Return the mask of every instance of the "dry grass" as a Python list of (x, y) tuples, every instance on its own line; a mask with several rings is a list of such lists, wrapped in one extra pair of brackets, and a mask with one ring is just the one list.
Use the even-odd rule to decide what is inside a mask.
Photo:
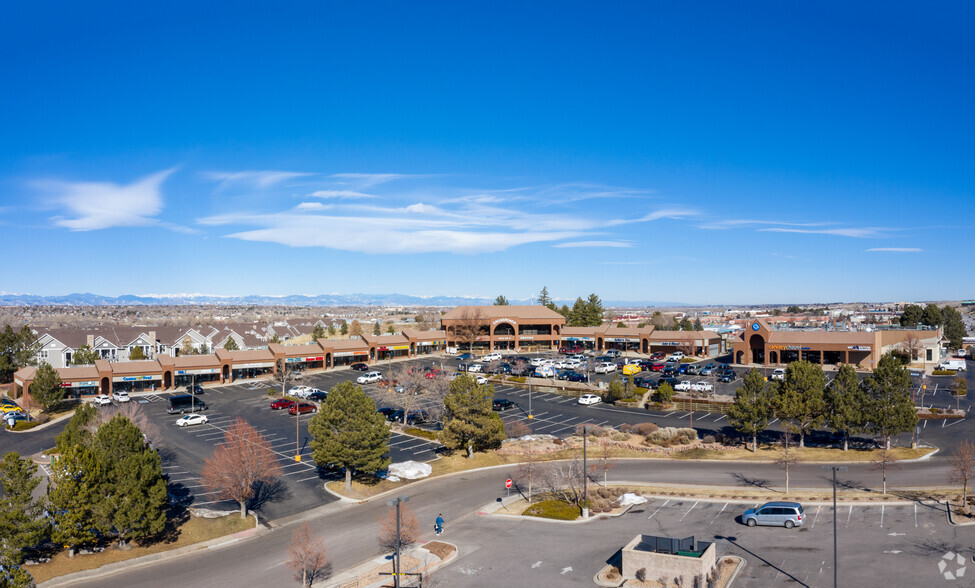
[(353, 478), (351, 491), (345, 491), (345, 479), (326, 482), (328, 489), (335, 493), (348, 498), (359, 500), (364, 500), (382, 493), (402, 486), (409, 481), (393, 482), (364, 475)]
[[(393, 570), (393, 562), (391, 560), (374, 568), (370, 571), (361, 575), (354, 579), (340, 585), (339, 588), (350, 588), (373, 585), (379, 582), (384, 582), (378, 585), (384, 588), (394, 586), (394, 580), (391, 574)], [(404, 571), (408, 571), (417, 567), (421, 562), (417, 559), (411, 556), (401, 554), (401, 566)]]
[(51, 562), (27, 567), (28, 571), (33, 575), (37, 583), (56, 577), (68, 574), (97, 568), (109, 564), (179, 548), (227, 535), (254, 528), (254, 521), (252, 517), (241, 519), (238, 513), (222, 517), (210, 519), (199, 517), (192, 517), (179, 527), (177, 540), (170, 542), (159, 542), (142, 548), (133, 542), (130, 549), (122, 550), (115, 544), (101, 552), (88, 555), (77, 555), (73, 558), (68, 557), (66, 550), (51, 557)]
[[(702, 488), (659, 485), (642, 485), (635, 487), (634, 491), (646, 495), (666, 497), (680, 497), (762, 502), (772, 500), (793, 500), (801, 502), (832, 502), (832, 493), (830, 487), (821, 490), (791, 491), (787, 495), (776, 486), (784, 480), (772, 480), (767, 487), (724, 487)], [(837, 500), (841, 502), (904, 501), (940, 501), (957, 494), (957, 490), (949, 488), (915, 491), (889, 490), (885, 496), (880, 490), (864, 489), (840, 489), (837, 493)]]
[[(693, 449), (673, 454), (669, 457), (676, 459), (707, 459), (731, 461), (764, 461), (773, 462), (784, 452), (780, 446), (766, 446), (759, 446), (758, 451), (754, 453), (747, 449), (738, 449), (730, 451), (718, 451), (703, 449)], [(837, 448), (805, 447), (807, 448), (792, 448), (792, 452), (799, 456), (800, 461), (813, 462), (870, 462), (876, 459), (881, 454), (881, 449), (843, 451)], [(934, 448), (922, 448), (914, 449), (902, 447), (896, 447), (891, 450), (895, 460), (917, 459), (934, 451)]]
[(438, 541), (430, 541), (422, 546), (442, 561), (444, 560), (457, 550), (454, 546)]

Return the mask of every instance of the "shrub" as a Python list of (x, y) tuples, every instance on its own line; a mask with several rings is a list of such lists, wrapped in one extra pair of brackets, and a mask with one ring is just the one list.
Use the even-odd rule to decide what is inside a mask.
[(931, 414), (935, 414), (935, 415), (940, 413), (940, 411), (939, 409), (935, 407), (932, 407), (929, 409)]
[(581, 507), (559, 500), (545, 500), (537, 503), (526, 509), (523, 514), (526, 516), (533, 516), (541, 518), (548, 518), (558, 520), (575, 520), (581, 516)]
[(903, 365), (907, 365), (911, 363), (911, 358), (910, 354), (907, 350), (901, 349), (895, 349), (889, 352), (889, 353)]
[(933, 370), (932, 374), (935, 375), (940, 375), (955, 376), (957, 372), (953, 370)]
[(14, 431), (23, 431), (31, 429), (39, 425), (40, 423), (36, 421), (19, 421), (14, 424), (13, 428), (7, 428)]
[(267, 395), (270, 396), (275, 396), (278, 394), (278, 390), (274, 388), (268, 388), (267, 391)]
[(583, 436), (583, 428), (590, 436), (600, 437), (607, 436), (608, 432), (606, 429), (598, 425), (588, 424), (576, 424), (574, 431), (575, 436)]
[(715, 443), (716, 441), (715, 436), (713, 435), (706, 435), (702, 440), (703, 443)]
[(696, 431), (690, 428), (682, 428), (666, 427), (652, 432), (646, 436), (645, 443), (667, 447), (680, 444), (688, 444), (697, 438)]
[(404, 432), (411, 435), (417, 436), (431, 440), (437, 440), (437, 434), (433, 432), (422, 429), (415, 427), (407, 427)]
[(49, 421), (51, 417), (47, 414), (43, 413), (39, 414), (34, 420), (39, 424), (43, 424)]
[(646, 582), (648, 575), (646, 568), (641, 568), (636, 571), (635, 575), (637, 579), (641, 582)]
[(626, 441), (628, 438), (628, 434), (616, 431), (613, 431), (610, 436), (611, 440), (616, 441)]
[(505, 433), (508, 438), (517, 438), (531, 434), (531, 430), (529, 426), (522, 421), (509, 421), (504, 424)]
[(630, 433), (633, 426), (627, 423), (622, 423), (624, 424), (619, 425), (619, 431), (622, 433)]
[(620, 572), (619, 568), (615, 566), (611, 566), (606, 575), (607, 579), (616, 579), (620, 577)]
[(656, 424), (648, 422), (643, 423), (639, 423), (632, 426), (631, 429), (632, 433), (640, 435), (645, 436), (657, 430), (659, 428)]

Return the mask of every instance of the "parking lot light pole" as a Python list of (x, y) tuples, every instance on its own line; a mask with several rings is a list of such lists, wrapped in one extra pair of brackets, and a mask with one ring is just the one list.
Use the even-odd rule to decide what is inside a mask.
[(396, 540), (395, 561), (393, 577), (394, 577), (394, 588), (400, 588), (400, 504), (409, 501), (409, 496), (403, 496), (399, 496), (394, 499), (387, 500), (387, 506), (395, 506), (396, 510)]
[(583, 519), (589, 519), (589, 514), (587, 488), (588, 477), (587, 464), (587, 428), (584, 424), (583, 429), (583, 469), (584, 495), (582, 513)]
[(822, 466), (822, 469), (828, 469), (832, 471), (833, 497), (833, 544), (834, 560), (833, 564), (834, 574), (834, 588), (838, 587), (837, 548), (837, 508), (836, 485), (836, 475), (837, 471), (847, 471), (847, 466), (838, 466), (833, 465), (829, 466)]

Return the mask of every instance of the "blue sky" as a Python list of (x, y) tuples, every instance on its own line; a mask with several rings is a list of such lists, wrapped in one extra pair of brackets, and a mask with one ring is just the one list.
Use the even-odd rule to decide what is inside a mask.
[(969, 271), (975, 224), (975, 44), (970, 33), (975, 15), (970, 3), (700, 3), (678, 2), (591, 3), (173, 2), (152, 6), (105, 2), (96, 4), (7, 3), (0, 11), (0, 123), (0, 220), (7, 255), (0, 290), (12, 293), (159, 293), (256, 294), (379, 293), (527, 297), (545, 286), (559, 299), (595, 293), (610, 300), (664, 300), (712, 304), (949, 299), (975, 297), (975, 276)]

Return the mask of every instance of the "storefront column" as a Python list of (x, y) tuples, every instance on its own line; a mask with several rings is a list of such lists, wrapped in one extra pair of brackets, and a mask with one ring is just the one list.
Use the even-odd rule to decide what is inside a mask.
[(844, 362), (845, 364), (849, 364), (849, 350), (845, 350), (847, 351), (844, 351)]

